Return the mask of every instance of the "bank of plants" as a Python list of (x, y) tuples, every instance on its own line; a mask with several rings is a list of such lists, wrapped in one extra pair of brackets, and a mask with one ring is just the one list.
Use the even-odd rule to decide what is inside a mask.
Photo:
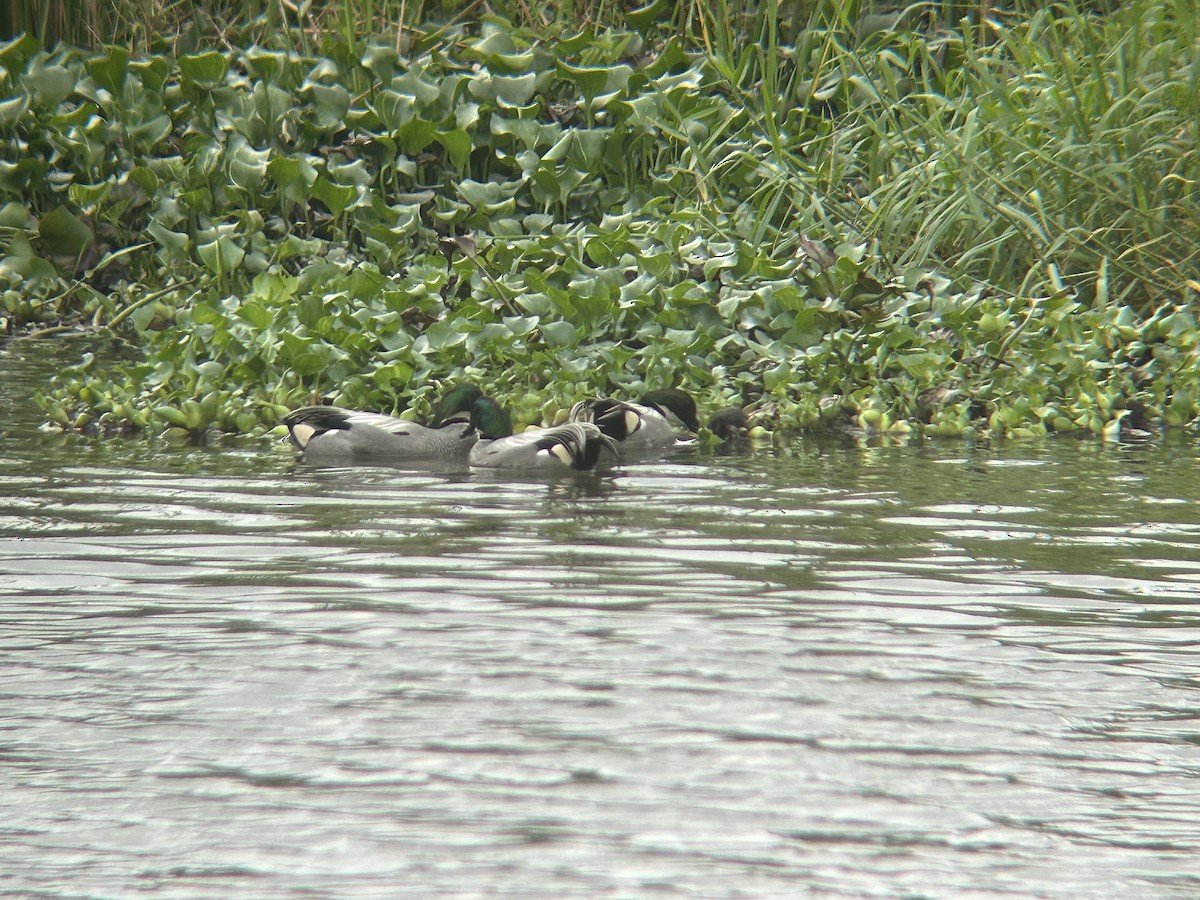
[(1139, 2), (1107, 17), (1066, 6), (981, 27), (933, 28), (899, 14), (867, 21), (824, 17), (787, 46), (764, 20), (759, 44), (700, 53), (680, 40), (646, 41), (639, 32), (600, 30), (548, 41), (497, 20), (472, 33), (442, 30), (408, 46), (332, 40), (317, 54), (267, 46), (134, 57), (125, 49), (46, 51), (27, 37), (0, 47), (0, 325), (13, 334), (65, 327), (96, 329), (97, 345), (42, 397), (51, 421), (78, 430), (261, 431), (292, 406), (316, 400), (422, 416), (443, 382), (468, 377), (509, 402), (519, 423), (552, 420), (583, 395), (680, 384), (711, 405), (748, 404), (768, 429), (840, 427), (953, 434), (1103, 433), (1193, 422), (1200, 394), (1195, 129), (1200, 68), (1192, 19), (1182, 4)]

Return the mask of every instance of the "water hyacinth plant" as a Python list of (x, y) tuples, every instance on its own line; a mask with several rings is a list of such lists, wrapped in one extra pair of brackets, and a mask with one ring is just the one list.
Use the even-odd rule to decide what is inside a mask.
[(847, 424), (875, 431), (1024, 434), (1079, 430), (1114, 436), (1129, 426), (1190, 423), (1197, 413), (1196, 228), (1196, 29), (1180, 5), (1143, 0), (1106, 15), (1066, 5), (945, 28), (905, 11), (853, 18), (818, 7), (792, 45), (769, 16), (752, 47), (710, 32), (707, 51), (633, 31), (589, 30), (552, 41), (500, 20), (384, 43), (327, 39), (319, 56), (282, 43), (142, 56), (114, 46), (94, 53), (17, 38), (0, 48), (0, 324), (11, 333), (65, 321), (113, 335), (42, 397), (49, 417), (63, 427), (254, 431), (274, 425), (283, 411), (322, 396), (342, 405), (425, 415), (440, 382), (468, 378), (511, 402), (518, 424), (552, 420), (586, 394), (680, 384), (714, 407), (750, 403), (760, 423), (783, 430)]

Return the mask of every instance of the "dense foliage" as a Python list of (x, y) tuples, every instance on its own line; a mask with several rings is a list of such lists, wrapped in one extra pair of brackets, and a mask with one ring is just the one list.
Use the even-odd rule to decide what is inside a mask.
[(485, 22), (478, 35), (440, 33), (409, 48), (331, 42), (320, 56), (262, 46), (132, 58), (126, 50), (46, 52), (29, 37), (0, 47), (0, 322), (9, 332), (63, 319), (110, 330), (122, 340), (60, 376), (44, 403), (61, 426), (255, 430), (318, 395), (344, 405), (425, 413), (440, 381), (467, 376), (509, 401), (518, 422), (552, 419), (582, 395), (679, 383), (711, 406), (749, 402), (767, 427), (805, 428), (846, 421), (874, 430), (1022, 433), (1080, 429), (1113, 435), (1128, 425), (1192, 422), (1200, 386), (1195, 295), (1200, 59), (1188, 5), (1145, 1), (1104, 17), (1061, 6), (1013, 24), (996, 22), (985, 45), (974, 29), (923, 32), (897, 14), (867, 23), (825, 22), (786, 47), (772, 39), (728, 53), (691, 53), (675, 40), (649, 45), (636, 32), (589, 32), (545, 42), (502, 22)]

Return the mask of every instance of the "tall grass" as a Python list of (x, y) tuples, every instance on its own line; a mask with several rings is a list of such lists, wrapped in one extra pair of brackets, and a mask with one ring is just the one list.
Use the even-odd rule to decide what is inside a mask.
[(1067, 286), (1100, 303), (1118, 300), (1143, 308), (1186, 298), (1200, 290), (1200, 205), (1199, 194), (1200, 53), (1192, 4), (1178, 0), (1137, 0), (1102, 16), (1070, 2), (1056, 3), (1027, 17), (992, 15), (984, 20), (986, 41), (969, 25), (926, 32), (903, 13), (873, 20), (874, 30), (865, 31), (843, 17), (815, 18), (795, 47), (776, 49), (786, 64), (773, 91), (765, 78), (755, 112), (761, 144), (725, 159), (744, 153), (764, 159), (752, 205), (783, 230), (794, 225), (868, 239), (895, 274), (932, 265), (1021, 293)]
[[(495, 16), (548, 35), (590, 27), (652, 31), (656, 37), (678, 36), (691, 46), (728, 54), (736, 44), (759, 39), (765, 18), (771, 20), (783, 44), (795, 43), (815, 18), (840, 18), (853, 22), (864, 16), (890, 15), (909, 5), (891, 0), (793, 0), (778, 4), (744, 0), (650, 0), (638, 6), (614, 0), (567, 0), (553, 5), (523, 0), (343, 0), (106, 0), (12, 0), (0, 6), (0, 38), (8, 39), (27, 31), (49, 46), (61, 41), (88, 48), (113, 43), (148, 48), (164, 41), (219, 43), (222, 39), (256, 37), (264, 44), (320, 45), (322, 37), (335, 35), (349, 44), (405, 29), (421, 30), (456, 21)], [(988, 0), (927, 0), (911, 6), (926, 23), (979, 21), (997, 8), (1025, 14), (1045, 4), (1018, 0), (998, 4)], [(1116, 6), (1116, 0), (1095, 0), (1093, 7)]]

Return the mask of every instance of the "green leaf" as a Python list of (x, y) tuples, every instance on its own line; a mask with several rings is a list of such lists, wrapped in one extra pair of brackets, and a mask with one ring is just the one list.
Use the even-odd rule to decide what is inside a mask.
[(161, 246), (167, 259), (181, 259), (185, 257), (190, 238), (187, 233), (172, 231), (159, 222), (153, 220), (146, 228), (147, 233)]
[(565, 321), (543, 322), (539, 327), (548, 347), (561, 348), (575, 345), (577, 341), (577, 329), (572, 323)]
[(395, 135), (405, 153), (411, 156), (415, 156), (428, 147), (437, 138), (437, 131), (433, 123), (420, 118), (413, 118), (395, 131)]
[(129, 67), (138, 77), (145, 89), (157, 93), (161, 92), (171, 70), (166, 57), (162, 56), (152, 56), (146, 59), (140, 59), (130, 62)]
[(272, 314), (263, 304), (256, 300), (252, 299), (242, 302), (235, 314), (260, 330), (266, 330), (273, 324), (274, 318)]
[(32, 215), (26, 206), (16, 201), (10, 201), (0, 208), (0, 228), (23, 229), (27, 228), (32, 222)]
[(115, 182), (111, 179), (95, 184), (72, 183), (68, 189), (68, 196), (73, 204), (78, 208), (94, 211), (97, 206), (104, 201), (113, 190)]
[(495, 55), (510, 55), (516, 53), (517, 48), (512, 35), (507, 29), (500, 27), (493, 23), (488, 23), (481, 38), (469, 46), (471, 53), (480, 57), (485, 57)]
[(308, 89), (312, 97), (312, 103), (316, 110), (316, 123), (323, 128), (333, 128), (338, 126), (343, 122), (350, 105), (350, 96), (348, 91), (340, 85), (328, 85), (312, 84)]
[(28, 95), (20, 94), (0, 102), (0, 128), (7, 129), (11, 128), (17, 124), (27, 112), (30, 102)]
[(399, 58), (394, 47), (379, 43), (371, 43), (365, 50), (361, 59), (361, 65), (372, 73), (379, 82), (385, 83), (391, 80)]
[(120, 97), (123, 92), (128, 72), (129, 52), (127, 48), (116, 46), (110, 46), (107, 55), (89, 58), (86, 62), (87, 70), (96, 84), (115, 97)]
[(565, 79), (575, 84), (588, 103), (603, 92), (620, 90), (627, 84), (633, 71), (629, 65), (601, 66), (574, 66), (560, 60), (558, 64), (559, 73)]
[(325, 307), (321, 297), (314, 293), (304, 293), (296, 307), (296, 315), (299, 322), (309, 328), (315, 328), (325, 315)]
[(435, 138), (444, 148), (452, 163), (461, 175), (465, 170), (473, 147), (473, 141), (466, 131), (456, 129), (451, 131), (439, 131), (435, 133)]
[(373, 103), (374, 108), (385, 130), (390, 133), (394, 133), (417, 114), (417, 98), (413, 95), (389, 89), (383, 89), (378, 92)]
[(537, 316), (511, 316), (504, 318), (504, 325), (511, 334), (518, 336), (524, 336), (530, 333), (537, 327), (539, 320)]
[(178, 408), (166, 405), (152, 407), (151, 412), (168, 423), (177, 427), (186, 428), (188, 423), (188, 419), (185, 413)]
[(351, 203), (357, 198), (358, 192), (355, 187), (346, 185), (335, 185), (323, 176), (318, 176), (312, 187), (311, 196), (325, 205), (332, 215), (339, 218)]
[(213, 87), (223, 82), (228, 70), (228, 62), (224, 55), (214, 50), (202, 53), (182, 56), (178, 58), (178, 65), (183, 79), (203, 87)]
[(216, 324), (225, 321), (225, 315), (219, 311), (206, 301), (198, 301), (192, 305), (190, 311), (193, 322), (198, 325)]
[(382, 388), (388, 389), (394, 392), (404, 388), (408, 385), (412, 378), (414, 371), (412, 366), (402, 361), (396, 361), (378, 368), (372, 373), (373, 380)]
[(91, 229), (65, 207), (59, 206), (44, 215), (39, 224), (39, 237), (51, 255), (66, 257), (79, 257), (91, 244), (94, 238)]
[(271, 155), (270, 151), (257, 151), (243, 140), (234, 147), (229, 155), (229, 177), (234, 184), (252, 193), (259, 192), (267, 174), (267, 168)]
[(52, 264), (33, 253), (28, 241), (19, 236), (11, 241), (9, 255), (0, 260), (0, 279), (10, 281), (43, 282), (56, 280), (58, 273)]
[(147, 303), (133, 310), (128, 316), (128, 320), (136, 332), (140, 334), (146, 332), (155, 318), (156, 312), (154, 304)]
[(197, 245), (196, 251), (202, 263), (212, 271), (218, 274), (225, 274), (233, 271), (241, 264), (245, 254), (245, 250), (229, 236), (223, 235), (215, 240), (207, 243)]
[(143, 152), (149, 152), (169, 135), (174, 124), (167, 114), (162, 113), (137, 123), (127, 125), (127, 131), (133, 148)]
[(639, 7), (625, 10), (625, 17), (628, 24), (635, 30), (644, 34), (648, 29), (661, 19), (668, 7), (668, 0), (651, 0), (651, 2)]
[(0, 65), (13, 75), (18, 75), (23, 71), (28, 60), (42, 49), (37, 39), (26, 31), (14, 39), (0, 44)]
[(76, 87), (76, 77), (68, 68), (58, 64), (46, 65), (40, 60), (35, 60), (23, 77), (22, 82), (28, 92), (35, 107), (50, 109), (58, 106)]
[(433, 323), (427, 328), (423, 336), (430, 350), (442, 350), (462, 344), (466, 340), (467, 334), (462, 328), (462, 323), (458, 320), (442, 320)]
[(493, 83), (497, 98), (510, 106), (517, 107), (527, 106), (537, 89), (537, 77), (535, 72), (518, 76), (493, 76)]
[(267, 170), (286, 198), (297, 203), (303, 203), (307, 201), (309, 188), (315, 184), (318, 174), (315, 168), (304, 156), (277, 156), (268, 163)]

